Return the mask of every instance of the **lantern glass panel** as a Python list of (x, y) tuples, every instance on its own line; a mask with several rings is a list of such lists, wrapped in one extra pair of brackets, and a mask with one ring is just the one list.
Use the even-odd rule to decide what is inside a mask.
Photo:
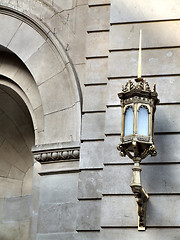
[(148, 136), (149, 134), (149, 116), (147, 108), (143, 106), (141, 106), (138, 112), (138, 134), (143, 135), (144, 135)]
[(125, 112), (125, 122), (124, 126), (125, 124), (124, 131), (124, 136), (130, 135), (133, 134), (133, 111), (132, 107), (129, 107)]

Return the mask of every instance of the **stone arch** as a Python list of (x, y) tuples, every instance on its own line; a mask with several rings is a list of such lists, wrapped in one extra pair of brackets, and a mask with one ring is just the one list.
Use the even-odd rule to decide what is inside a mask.
[[(13, 10), (1, 9), (0, 16), (0, 23), (1, 31), (8, 34), (0, 34), (0, 44), (14, 53), (21, 59), (32, 75), (35, 82), (34, 88), (32, 92), (38, 90), (42, 105), (41, 114), (43, 114), (44, 124), (44, 128), (37, 132), (36, 144), (53, 143), (58, 142), (79, 141), (80, 137), (81, 113), (81, 92), (75, 71), (74, 70), (71, 62), (62, 45), (48, 29), (42, 25), (37, 24), (34, 20)], [(19, 83), (20, 88), (22, 88), (21, 83)], [(56, 133), (58, 129), (59, 134)], [(51, 127), (53, 124), (54, 128)]]

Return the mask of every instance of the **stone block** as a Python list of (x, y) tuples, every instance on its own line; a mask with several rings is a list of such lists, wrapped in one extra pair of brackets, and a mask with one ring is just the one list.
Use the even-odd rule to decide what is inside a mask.
[(100, 4), (98, 5), (110, 4), (111, 2), (111, 0), (88, 0), (88, 4), (91, 5), (95, 5)]
[(81, 171), (79, 175), (79, 185), (78, 198), (82, 199), (93, 198), (101, 198), (102, 196), (102, 172), (101, 170), (99, 171)]
[(91, 232), (77, 232), (79, 233), (75, 236), (75, 240), (93, 240), (91, 239), (96, 240), (100, 240), (100, 232), (95, 232), (91, 231), (93, 232), (89, 231)]
[(9, 44), (8, 43), (8, 48), (17, 54), (24, 62), (32, 55), (42, 46), (45, 41), (43, 37), (31, 27), (28, 25), (24, 23), (18, 28), (18, 29), (12, 38)]
[[(178, 76), (175, 76), (171, 77), (164, 77), (150, 78), (146, 78), (149, 84), (151, 89), (153, 89), (153, 84), (156, 83), (158, 98), (160, 99), (160, 103), (179, 103), (180, 101), (180, 95), (178, 91), (177, 90), (180, 86), (180, 77)], [(118, 105), (120, 104), (120, 100), (117, 94), (122, 91), (122, 85), (125, 85), (127, 81), (127, 79), (118, 79), (120, 80), (115, 80), (109, 81), (108, 85), (107, 104), (108, 105)], [(167, 89), (170, 89), (170, 92), (169, 90), (167, 95)]]
[(121, 132), (121, 108), (119, 107), (110, 107), (112, 108), (107, 108), (106, 113), (106, 119), (105, 130), (105, 134), (112, 134), (116, 133), (120, 134)]
[(77, 224), (77, 230), (99, 230), (100, 228), (100, 217), (101, 205), (101, 201), (99, 200), (92, 200), (90, 201), (79, 201), (78, 215)]
[(84, 95), (83, 106), (83, 110), (84, 112), (89, 111), (98, 111), (105, 110), (106, 108), (106, 91), (107, 85), (103, 86), (99, 85), (101, 86), (88, 86), (84, 88)]
[(19, 224), (17, 223), (3, 223), (1, 224), (0, 225), (0, 239), (5, 240), (11, 239), (14, 240), (19, 240)]
[[(63, 111), (59, 111), (51, 114), (45, 115), (45, 129), (44, 134), (45, 138), (44, 143), (66, 142), (73, 141), (77, 141), (79, 140), (80, 122), (80, 115), (79, 111), (80, 109), (79, 102), (73, 106)], [(53, 128), (49, 128), (49, 126), (52, 126), (53, 124)], [(58, 130), (60, 134), (57, 134), (57, 128)]]
[[(130, 187), (132, 176), (132, 166), (105, 166), (103, 170), (103, 194), (131, 194), (132, 192)], [(144, 183), (144, 179), (142, 177), (142, 179)], [(148, 170), (147, 168), (146, 171)]]
[(51, 204), (42, 204), (39, 209), (38, 228), (38, 233), (49, 233), (67, 232), (71, 232), (75, 231), (76, 227), (76, 212), (77, 212), (75, 203), (71, 203), (59, 204), (53, 203)]
[(30, 218), (31, 214), (31, 196), (25, 196), (23, 197), (11, 198), (5, 199), (5, 208), (4, 213), (5, 215), (4, 220), (7, 221), (18, 221), (27, 220)]
[[(38, 85), (51, 78), (61, 71), (63, 70), (64, 66), (57, 58), (55, 54), (56, 53), (53, 53), (48, 43), (45, 43), (29, 58), (26, 62), (27, 67), (29, 68), (35, 80)], [(40, 61), (40, 59), (43, 59), (43, 61)]]
[(17, 168), (12, 166), (9, 173), (8, 177), (12, 179), (21, 180), (22, 181), (24, 177), (25, 173), (24, 175), (24, 172), (21, 171)]
[[(137, 204), (134, 196), (109, 196), (103, 198), (102, 205), (102, 220), (101, 225), (108, 227), (115, 226), (113, 227), (137, 226)], [(171, 227), (180, 225), (180, 215), (177, 210), (180, 204), (180, 200), (178, 196), (165, 195), (163, 196), (150, 196), (147, 204), (146, 221), (146, 227), (151, 226), (156, 227), (160, 226), (163, 227), (167, 226), (171, 226)]]
[(0, 198), (0, 214), (1, 212), (0, 217), (0, 221), (1, 223), (4, 218), (4, 198)]
[[(153, 164), (155, 165), (142, 165), (142, 171), (141, 176), (142, 184), (144, 188), (149, 194), (154, 193), (158, 194), (159, 193), (175, 193), (175, 194), (180, 192), (179, 180), (180, 168), (178, 165), (170, 164), (163, 165), (159, 165)], [(120, 165), (122, 166), (108, 166), (104, 167), (103, 174), (103, 194), (131, 194), (132, 192), (130, 187), (132, 176), (132, 166)]]
[(89, 33), (87, 36), (87, 57), (95, 57), (104, 56), (108, 56), (109, 42), (109, 32), (95, 32), (93, 33)]
[(89, 142), (84, 142), (81, 144), (80, 159), (80, 168), (82, 169), (91, 168), (89, 169), (97, 168), (101, 168), (103, 167), (104, 149), (104, 142), (100, 141), (91, 142), (91, 141)]
[(112, 0), (111, 5), (111, 23), (130, 22), (150, 21), (155, 20), (161, 20), (174, 19), (179, 18), (179, 2), (178, 0), (174, 0), (172, 5), (172, 0), (168, 0), (165, 2), (162, 0), (158, 1), (154, 0), (150, 1), (146, 0), (145, 1), (141, 0), (140, 1), (126, 0), (121, 1), (117, 0)]
[(21, 195), (22, 181), (17, 180), (13, 179), (6, 178), (2, 177), (0, 177), (0, 198), (5, 198), (16, 197)]
[(103, 229), (101, 233), (101, 236), (103, 240), (107, 240), (111, 239), (115, 240), (119, 240), (119, 236), (121, 236), (121, 240), (140, 240), (138, 239), (147, 240), (151, 239), (155, 240), (166, 239), (176, 240), (178, 238), (176, 237), (180, 235), (180, 229), (174, 228), (161, 228), (161, 229), (157, 227), (158, 228), (147, 228), (146, 231), (143, 231), (139, 232), (136, 228), (134, 229), (122, 229), (124, 228), (118, 229)]
[[(142, 75), (160, 75), (179, 74), (180, 64), (179, 59), (180, 49), (176, 48), (172, 49), (162, 49), (146, 50), (142, 51), (142, 59), (143, 64), (142, 71)], [(119, 52), (111, 52), (110, 56), (109, 57), (109, 77), (120, 77), (127, 76), (125, 77), (137, 76), (138, 62), (138, 51), (121, 51)]]
[(160, 105), (158, 106), (157, 107), (157, 111), (155, 117), (155, 132), (179, 132), (180, 130), (180, 114), (179, 116), (180, 105), (170, 105), (172, 106), (164, 105)]
[(86, 72), (89, 74), (86, 74), (85, 82), (86, 84), (99, 83), (105, 83), (107, 82), (107, 78), (108, 62), (108, 58), (99, 58), (95, 59), (87, 59), (86, 64)]
[(29, 195), (31, 195), (32, 191), (32, 186), (33, 172), (34, 166), (30, 167), (28, 171), (27, 171), (25, 176), (23, 180), (22, 189), (22, 196)]
[(72, 240), (76, 240), (76, 237), (77, 233), (54, 233), (48, 234), (49, 233), (45, 234), (37, 234), (37, 240), (61, 240), (59, 239), (63, 240), (67, 240), (71, 239)]
[(114, 226), (137, 226), (138, 217), (137, 214), (137, 204), (135, 199), (134, 196), (108, 196), (103, 198), (102, 202), (101, 215), (101, 226), (111, 227)]
[(53, 0), (53, 4), (55, 4), (61, 9), (65, 10), (72, 9), (74, 5), (74, 1), (72, 0), (66, 0), (65, 2), (62, 0)]
[(89, 8), (88, 17), (88, 25), (87, 27), (88, 31), (97, 30), (108, 30), (110, 25), (110, 6), (99, 6), (97, 7), (91, 7)]
[[(138, 48), (139, 44), (139, 33), (141, 28), (142, 30), (142, 48), (164, 47), (173, 46), (179, 46), (180, 44), (178, 29), (180, 28), (180, 21), (165, 21), (163, 22), (153, 22), (138, 24), (133, 24), (112, 25), (110, 29), (110, 48), (111, 50), (120, 49), (127, 49)], [(173, 38), (171, 37), (173, 34)]]
[(84, 114), (82, 117), (82, 137), (81, 135), (82, 140), (97, 139), (103, 139), (104, 137), (104, 133), (105, 117), (105, 113), (93, 113), (89, 114)]
[(25, 240), (29, 239), (30, 225), (30, 221), (22, 221), (24, 222), (20, 222), (19, 231), (20, 231), (19, 236), (20, 234), (19, 239), (24, 240)]
[(1, 36), (0, 37), (0, 41), (1, 45), (6, 46), (7, 46), (15, 33), (22, 23), (19, 19), (15, 18), (12, 17), (4, 14), (0, 14), (1, 19), (0, 24), (0, 28), (2, 32)]
[(121, 158), (120, 153), (117, 149), (118, 144), (120, 144), (120, 135), (118, 136), (108, 136), (105, 138), (104, 145), (105, 152), (104, 159), (104, 163), (121, 163), (119, 164), (126, 163), (132, 163), (132, 160), (127, 157), (122, 157)]
[(78, 181), (78, 174), (76, 173), (71, 173), (67, 174), (51, 175), (41, 176), (40, 183), (40, 204), (51, 203), (58, 203), (75, 202), (77, 201)]

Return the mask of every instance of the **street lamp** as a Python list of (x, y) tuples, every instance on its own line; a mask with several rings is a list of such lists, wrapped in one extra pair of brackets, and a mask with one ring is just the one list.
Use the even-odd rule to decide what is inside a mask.
[(154, 116), (156, 108), (156, 104), (159, 103), (158, 95), (156, 91), (156, 87), (155, 83), (152, 92), (147, 81), (141, 77), (141, 30), (140, 32), (139, 56), (138, 67), (138, 77), (135, 79), (136, 83), (130, 80), (126, 84), (125, 86), (122, 86), (122, 92), (118, 94), (121, 103), (122, 113), (122, 120), (121, 139), (120, 137), (121, 142), (118, 146), (118, 150), (120, 151), (120, 155), (124, 157), (126, 155), (134, 161), (133, 172), (133, 176), (131, 186), (131, 188), (137, 201), (138, 207), (138, 230), (145, 230), (146, 203), (149, 197), (143, 188), (141, 184), (141, 169), (140, 164), (141, 160), (145, 158), (149, 155), (154, 156), (157, 154), (154, 144)]

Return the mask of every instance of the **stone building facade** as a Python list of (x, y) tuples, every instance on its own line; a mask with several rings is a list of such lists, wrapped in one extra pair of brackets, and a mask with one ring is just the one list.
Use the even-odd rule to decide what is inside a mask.
[[(179, 20), (180, 4), (178, 0), (68, 0), (0, 0), (0, 7), (0, 240), (120, 240), (152, 240), (166, 239), (171, 240), (180, 238), (180, 159), (179, 155), (180, 137), (180, 116), (179, 112), (180, 94), (179, 90), (180, 82), (180, 47)], [(130, 187), (133, 162), (129, 159), (120, 157), (117, 147), (121, 132), (121, 110), (117, 93), (121, 91), (121, 86), (129, 79), (134, 79), (137, 75), (138, 44), (140, 28), (143, 32), (142, 53), (142, 76), (146, 78), (151, 86), (156, 83), (160, 101), (157, 107), (155, 123), (155, 143), (158, 153), (157, 157), (145, 159), (142, 164), (142, 183), (150, 197), (147, 207), (147, 231), (137, 232), (137, 205)]]

